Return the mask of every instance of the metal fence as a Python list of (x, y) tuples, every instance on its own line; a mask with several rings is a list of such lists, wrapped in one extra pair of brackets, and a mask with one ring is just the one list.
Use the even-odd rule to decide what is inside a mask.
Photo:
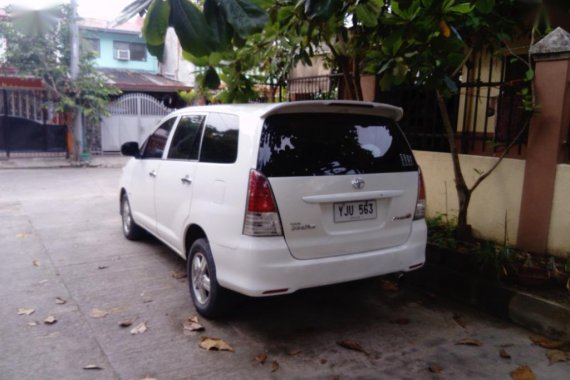
[[(497, 155), (516, 139), (514, 147), (509, 153), (510, 157), (524, 158), (527, 140), (526, 128), (531, 115), (523, 110), (520, 92), (523, 84), (521, 80), (527, 67), (518, 61), (513, 61), (508, 57), (495, 57), (489, 54), (479, 54), (469, 61), (456, 81), (458, 92), (446, 99), (446, 105), (457, 138), (456, 143), (461, 153), (468, 154)], [(399, 86), (387, 92), (376, 92), (375, 101), (388, 103), (404, 108), (404, 116), (400, 123), (414, 149), (444, 152), (450, 151), (435, 93), (411, 86)], [(344, 92), (342, 74), (289, 79), (288, 84), (288, 101), (316, 99), (341, 99)]]

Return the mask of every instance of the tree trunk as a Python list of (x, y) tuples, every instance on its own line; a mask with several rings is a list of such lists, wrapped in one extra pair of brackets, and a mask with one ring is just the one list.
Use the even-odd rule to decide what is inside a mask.
[(455, 132), (452, 126), (446, 104), (444, 98), (438, 90), (437, 95), (438, 106), (443, 120), (444, 126), (448, 140), (453, 165), (455, 185), (457, 193), (459, 205), (457, 232), (458, 238), (465, 240), (470, 240), (472, 237), (471, 229), (467, 222), (468, 208), (471, 197), (471, 191), (467, 186), (462, 172), (459, 157), (459, 153), (456, 146)]

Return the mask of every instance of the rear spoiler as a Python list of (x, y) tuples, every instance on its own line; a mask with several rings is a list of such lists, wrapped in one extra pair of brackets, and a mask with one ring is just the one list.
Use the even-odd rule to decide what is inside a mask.
[(329, 112), (368, 114), (382, 116), (389, 118), (395, 121), (399, 121), (403, 116), (403, 110), (402, 108), (382, 103), (367, 102), (359, 101), (340, 100), (324, 101), (316, 100), (314, 101), (299, 101), (283, 103), (279, 104), (272, 108), (262, 115), (262, 119), (274, 114), (293, 113)]

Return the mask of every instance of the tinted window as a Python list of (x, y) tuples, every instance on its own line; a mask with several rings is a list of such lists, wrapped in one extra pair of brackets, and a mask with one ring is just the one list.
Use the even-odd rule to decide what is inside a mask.
[(192, 115), (190, 116), (182, 116), (179, 121), (171, 143), (168, 154), (168, 159), (197, 159), (200, 145), (200, 134), (202, 123), (205, 117), (201, 115)]
[(221, 163), (231, 163), (236, 162), (238, 145), (238, 134), (239, 120), (237, 116), (227, 114), (211, 113), (207, 120), (200, 155), (200, 161), (204, 162)]
[(168, 138), (169, 133), (176, 119), (177, 118), (173, 117), (165, 122), (159, 126), (157, 130), (147, 139), (143, 146), (143, 153), (142, 158), (161, 158)]
[(390, 119), (375, 116), (321, 113), (276, 115), (267, 118), (262, 131), (257, 169), (270, 177), (301, 176), (340, 175), (411, 171), (418, 169), (408, 144), (397, 125)]

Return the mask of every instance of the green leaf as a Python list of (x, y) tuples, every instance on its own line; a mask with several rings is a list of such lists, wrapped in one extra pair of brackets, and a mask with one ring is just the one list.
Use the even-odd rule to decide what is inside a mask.
[(470, 13), (474, 8), (474, 6), (469, 3), (462, 3), (460, 4), (452, 6), (451, 6), (446, 10), (449, 12), (464, 14)]
[(171, 0), (172, 11), (171, 14), (171, 21), (183, 49), (188, 52), (197, 57), (209, 54), (213, 49), (212, 36), (212, 32), (205, 20), (205, 18), (195, 5), (188, 0)]
[(477, 0), (475, 4), (476, 7), (481, 13), (488, 14), (492, 12), (495, 5), (495, 0)]
[(361, 23), (366, 27), (372, 28), (377, 26), (378, 22), (377, 15), (365, 4), (358, 4), (355, 9), (356, 16)]
[(219, 50), (223, 51), (229, 48), (233, 31), (231, 27), (227, 22), (222, 9), (219, 6), (217, 0), (206, 0), (204, 4), (204, 15), (206, 20), (212, 31), (213, 38), (217, 43)]
[(164, 44), (166, 32), (169, 25), (170, 9), (170, 3), (167, 1), (158, 0), (153, 2), (150, 6), (145, 18), (142, 31), (147, 44), (152, 45), (160, 45)]
[(245, 39), (251, 34), (262, 30), (269, 18), (267, 12), (252, 2), (247, 0), (219, 0), (218, 4), (223, 9), (225, 16), (227, 22), (232, 26), (235, 31), (241, 38)]
[(448, 76), (444, 76), (443, 80), (447, 88), (453, 93), (457, 93), (458, 89), (458, 87), (456, 83)]
[(323, 19), (328, 19), (339, 9), (339, 5), (342, 5), (339, 0), (301, 0), (305, 5), (305, 13), (310, 20), (318, 18)]
[(147, 49), (151, 55), (155, 56), (162, 64), (163, 62), (163, 58), (165, 45), (164, 44), (156, 45), (151, 45), (147, 43)]
[(205, 87), (215, 90), (216, 88), (217, 90), (220, 85), (220, 79), (214, 67), (210, 66), (209, 66), (205, 72), (203, 82)]
[(182, 53), (183, 58), (188, 61), (192, 62), (195, 66), (199, 66), (203, 67), (209, 65), (209, 56), (205, 55), (206, 56), (197, 57), (188, 52), (183, 50)]
[(535, 75), (535, 73), (533, 69), (528, 69), (525, 73), (525, 80), (528, 81), (532, 81), (534, 79)]

